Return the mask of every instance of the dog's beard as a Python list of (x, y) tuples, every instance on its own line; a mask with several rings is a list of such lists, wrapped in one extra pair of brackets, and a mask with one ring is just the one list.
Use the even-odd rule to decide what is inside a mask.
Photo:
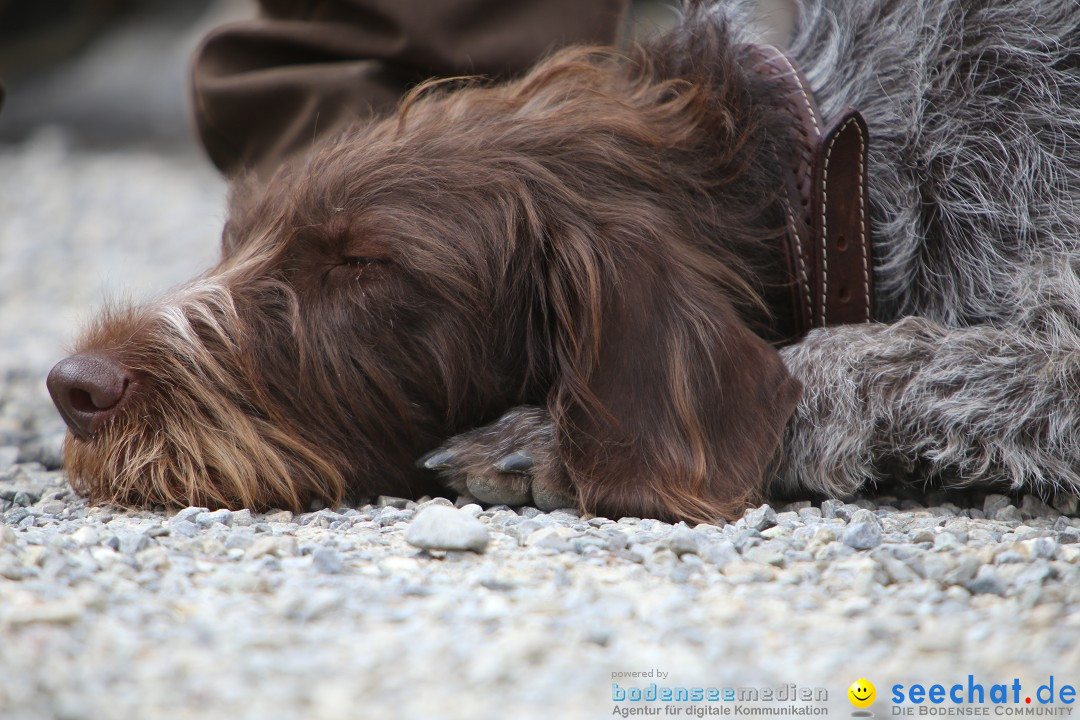
[[(134, 413), (108, 425), (92, 438), (82, 439), (69, 435), (64, 443), (64, 460), (73, 487), (95, 502), (113, 502), (126, 505), (153, 504), (188, 506), (302, 509), (316, 498), (329, 505), (339, 503), (343, 484), (339, 471), (305, 443), (271, 423), (254, 417), (218, 396), (211, 411), (204, 404), (209, 397), (179, 399), (175, 394), (150, 413)], [(146, 398), (148, 405), (159, 399), (153, 396)]]
[[(163, 302), (146, 309), (113, 309), (105, 313), (83, 344), (95, 348), (110, 347), (137, 377), (125, 406), (91, 438), (66, 437), (63, 456), (73, 488), (96, 502), (113, 502), (128, 505), (155, 504), (188, 506), (302, 509), (316, 499), (330, 505), (341, 502), (345, 483), (340, 470), (331, 462), (325, 449), (318, 450), (291, 430), (284, 414), (269, 402), (264, 385), (238, 343), (246, 334), (226, 285), (211, 278), (188, 285)], [(124, 339), (113, 337), (126, 329), (130, 334)]]

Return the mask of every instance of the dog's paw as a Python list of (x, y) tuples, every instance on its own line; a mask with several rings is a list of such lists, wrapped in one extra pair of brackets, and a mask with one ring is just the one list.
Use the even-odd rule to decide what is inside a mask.
[(436, 472), (446, 486), (460, 493), (468, 493), (484, 503), (516, 506), (532, 504), (543, 511), (577, 506), (577, 499), (557, 458), (550, 419), (546, 411), (539, 407), (522, 406), (509, 411), (494, 423), (454, 437), (419, 461), (420, 467)]

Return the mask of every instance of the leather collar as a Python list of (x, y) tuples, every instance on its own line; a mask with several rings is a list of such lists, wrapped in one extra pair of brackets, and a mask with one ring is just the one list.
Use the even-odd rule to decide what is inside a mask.
[(873, 265), (868, 195), (868, 128), (860, 113), (850, 107), (827, 124), (818, 109), (808, 83), (790, 59), (776, 47), (764, 45), (746, 45), (750, 67), (774, 83), (784, 109), (791, 117), (792, 157), (779, 158), (785, 174), (785, 208), (787, 227), (784, 249), (794, 329), (798, 338), (813, 328), (872, 321), (873, 315)]

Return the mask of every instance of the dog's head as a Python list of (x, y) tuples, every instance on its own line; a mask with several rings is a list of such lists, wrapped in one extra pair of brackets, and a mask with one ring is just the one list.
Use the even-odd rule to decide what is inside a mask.
[(50, 388), (72, 431), (64, 451), (74, 485), (99, 501), (299, 508), (316, 498), (332, 504), (351, 494), (418, 492), (415, 459), (446, 437), (492, 419), (516, 403), (546, 404), (554, 418), (558, 450), (586, 508), (702, 520), (737, 509), (756, 493), (799, 391), (776, 354), (741, 318), (754, 311), (755, 258), (777, 233), (773, 205), (779, 189), (762, 156), (772, 151), (769, 128), (719, 28), (667, 43), (665, 51), (624, 56), (608, 50), (564, 51), (509, 86), (424, 87), (409, 95), (397, 115), (323, 144), (267, 182), (237, 187), (217, 267), (147, 307), (107, 309), (50, 376)]

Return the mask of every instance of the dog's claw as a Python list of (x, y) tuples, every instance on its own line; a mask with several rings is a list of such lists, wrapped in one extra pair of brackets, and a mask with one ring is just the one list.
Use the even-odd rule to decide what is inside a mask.
[(502, 473), (529, 474), (534, 468), (535, 463), (532, 457), (528, 454), (524, 452), (515, 452), (500, 459), (493, 465), (496, 470)]
[(467, 493), (485, 504), (518, 506), (532, 504), (542, 510), (578, 506), (576, 494), (559, 463), (553, 439), (550, 417), (543, 408), (523, 406), (510, 410), (494, 423), (448, 439), (443, 446), (423, 457), (418, 464), (422, 468), (436, 472), (445, 486), (459, 493)]
[(449, 470), (456, 468), (457, 454), (449, 450), (440, 448), (420, 458), (417, 464), (421, 468), (434, 471)]

